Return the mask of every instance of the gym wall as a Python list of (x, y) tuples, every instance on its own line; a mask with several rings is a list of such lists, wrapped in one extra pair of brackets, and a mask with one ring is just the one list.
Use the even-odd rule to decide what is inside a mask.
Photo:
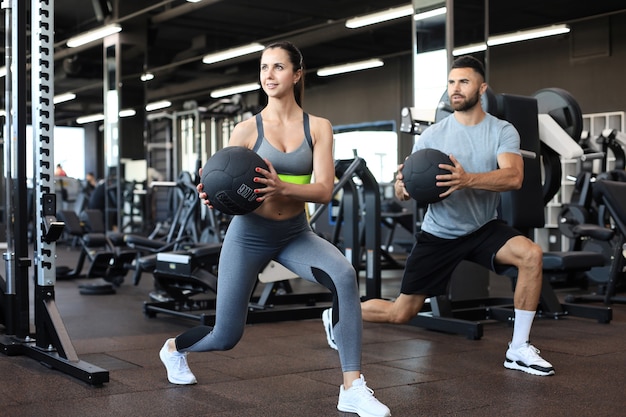
[[(489, 84), (495, 92), (524, 95), (531, 95), (541, 88), (558, 87), (567, 90), (576, 98), (584, 113), (595, 113), (613, 111), (626, 111), (626, 100), (620, 93), (623, 89), (620, 84), (626, 64), (626, 13), (614, 15), (573, 24), (571, 34), (490, 48), (489, 56)], [(385, 58), (385, 65), (379, 68), (318, 79), (314, 74), (305, 79), (304, 107), (306, 111), (329, 119), (333, 125), (342, 125), (394, 119), (399, 129), (401, 109), (412, 104), (412, 58), (408, 50), (406, 55)], [(399, 132), (398, 161), (410, 153), (414, 138), (410, 135)], [(103, 146), (98, 131), (86, 132), (86, 147), (102, 152)], [(101, 176), (104, 168), (99, 159), (86, 160), (87, 170), (94, 170)], [(575, 47), (582, 44), (584, 50)], [(91, 153), (85, 157), (89, 158), (95, 153)]]
[(616, 111), (626, 111), (626, 101), (621, 83), (626, 65), (626, 13), (596, 19), (572, 25), (572, 33), (563, 37), (558, 36), (496, 47), (490, 49), (489, 82), (495, 92), (528, 95), (542, 88), (557, 87), (565, 89), (575, 97), (584, 113), (594, 113)]
[[(305, 80), (304, 109), (313, 114), (328, 118), (334, 126), (395, 119), (398, 133), (401, 120), (400, 115), (401, 109), (412, 103), (412, 62), (411, 55), (403, 56), (385, 59), (385, 65), (375, 69), (345, 74), (312, 81)], [(413, 143), (413, 136), (399, 132), (398, 154), (399, 158), (403, 158), (410, 153)]]
[[(489, 83), (495, 92), (524, 95), (531, 95), (540, 88), (557, 87), (567, 90), (576, 98), (584, 113), (592, 113), (612, 111), (626, 111), (626, 100), (620, 93), (623, 89), (620, 84), (626, 64), (626, 13), (595, 19), (572, 25), (573, 32), (568, 35), (541, 39), (491, 48), (489, 60)], [(359, 123), (380, 120), (396, 120), (399, 126), (401, 108), (412, 104), (411, 57), (408, 55), (385, 60), (385, 65), (381, 68), (331, 77), (314, 83), (307, 81), (304, 101), (305, 109), (311, 113), (326, 117), (335, 125)], [(410, 152), (413, 138), (409, 135), (401, 134), (398, 149), (400, 159)], [(591, 50), (588, 58), (581, 58), (582, 53), (570, 44), (574, 41)], [(608, 35), (602, 32), (608, 30)]]

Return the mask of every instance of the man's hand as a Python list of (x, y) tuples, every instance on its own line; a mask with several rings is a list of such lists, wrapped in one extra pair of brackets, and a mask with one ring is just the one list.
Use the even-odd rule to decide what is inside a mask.
[(443, 164), (438, 165), (439, 168), (450, 171), (450, 174), (442, 174), (436, 176), (437, 181), (436, 185), (439, 187), (449, 187), (447, 191), (441, 194), (440, 197), (445, 198), (453, 192), (466, 187), (467, 174), (463, 167), (453, 155), (449, 155), (450, 160), (452, 161), (453, 165)]

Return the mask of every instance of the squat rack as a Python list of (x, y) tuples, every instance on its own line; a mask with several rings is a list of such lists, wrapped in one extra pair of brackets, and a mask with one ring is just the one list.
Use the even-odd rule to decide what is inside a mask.
[(34, 249), (35, 278), (34, 299), (34, 335), (30, 330), (29, 258), (28, 231), (27, 195), (26, 178), (26, 113), (27, 109), (26, 90), (27, 52), (26, 41), (26, 2), (18, 0), (6, 0), (1, 3), (5, 13), (7, 33), (5, 43), (7, 53), (6, 98), (6, 115), (4, 139), (4, 154), (6, 187), (5, 210), (7, 237), (7, 250), (5, 254), (6, 279), (0, 278), (0, 319), (5, 328), (5, 334), (0, 336), (0, 351), (10, 356), (26, 355), (48, 366), (59, 370), (93, 385), (101, 385), (109, 380), (108, 371), (80, 360), (72, 344), (55, 302), (54, 286), (56, 281), (56, 242), (63, 230), (64, 224), (56, 220), (56, 199), (53, 173), (54, 165), (54, 56), (54, 0), (31, 0), (31, 61), (32, 119), (34, 146), (33, 204), (35, 208)]

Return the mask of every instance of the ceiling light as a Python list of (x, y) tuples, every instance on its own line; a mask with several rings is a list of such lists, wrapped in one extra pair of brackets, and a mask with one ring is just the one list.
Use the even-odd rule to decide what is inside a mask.
[(567, 25), (563, 24), (558, 25), (554, 25), (547, 27), (521, 31), (502, 35), (490, 36), (487, 41), (487, 46), (494, 46), (509, 43), (556, 35), (567, 33), (571, 30)]
[(260, 51), (264, 49), (264, 45), (257, 43), (253, 43), (251, 44), (242, 46), (218, 52), (205, 55), (202, 60), (203, 63), (208, 64), (214, 63), (253, 53)]
[(347, 20), (345, 26), (352, 29), (374, 24), (412, 15), (414, 11), (413, 5), (409, 4), (407, 5), (389, 9), (387, 10), (378, 12), (367, 15), (355, 17)]
[(251, 83), (233, 86), (225, 88), (213, 90), (209, 95), (213, 98), (218, 98), (246, 92), (254, 91), (260, 89), (260, 84), (256, 82), (255, 83)]
[(76, 98), (76, 94), (70, 92), (70, 93), (59, 94), (59, 95), (54, 96), (53, 101), (54, 104), (57, 104), (72, 100)]
[(148, 111), (148, 112), (165, 108), (169, 107), (173, 104), (171, 102), (166, 100), (146, 104), (145, 110)]
[(457, 56), (475, 53), (478, 52), (486, 51), (487, 47), (487, 44), (483, 42), (479, 43), (477, 43), (463, 46), (458, 48), (453, 49), (452, 55)]
[(320, 68), (317, 72), (317, 76), (327, 76), (339, 74), (349, 72), (363, 70), (383, 66), (384, 62), (379, 59), (369, 59), (371, 60), (362, 61), (351, 63), (335, 66)]
[(71, 38), (65, 44), (70, 48), (76, 47), (98, 40), (110, 35), (120, 32), (122, 30), (121, 26), (116, 24), (112, 24), (90, 31), (84, 33)]
[(119, 111), (119, 117), (122, 118), (127, 117), (131, 117), (136, 115), (136, 111), (133, 109), (124, 109)]
[(0, 78), (5, 77), (7, 73), (7, 69), (6, 66), (2, 66), (1, 68), (0, 66)]
[(372, 25), (390, 20), (396, 19), (403, 17), (409, 16), (413, 14), (413, 5), (407, 4), (406, 6), (394, 7), (394, 8), (362, 16), (358, 16), (351, 19), (346, 20), (346, 27), (352, 29), (359, 28), (365, 26)]
[(197, 3), (203, 0), (187, 0), (187, 2), (193, 3)]
[(144, 82), (150, 81), (151, 80), (155, 78), (154, 74), (150, 72), (145, 72), (140, 76), (140, 80)]
[[(104, 120), (105, 118), (104, 114), (98, 113), (100, 114), (95, 114), (79, 117), (75, 120), (77, 124), (83, 124), (100, 121)], [(119, 118), (126, 117), (133, 117), (137, 112), (133, 109), (127, 109), (119, 111)]]
[(104, 120), (104, 114), (94, 114), (90, 115), (84, 116), (76, 118), (76, 123), (80, 124), (84, 124)]
[(443, 7), (435, 9), (424, 12), (418, 13), (414, 15), (414, 20), (416, 21), (425, 20), (429, 18), (445, 14), (447, 11), (446, 7)]

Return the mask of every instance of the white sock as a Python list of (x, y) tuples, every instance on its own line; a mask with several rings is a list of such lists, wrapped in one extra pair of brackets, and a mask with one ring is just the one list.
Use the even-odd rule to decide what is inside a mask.
[(530, 311), (515, 309), (515, 314), (513, 335), (511, 343), (511, 348), (516, 348), (520, 347), (528, 342), (533, 319), (534, 321), (535, 311)]

